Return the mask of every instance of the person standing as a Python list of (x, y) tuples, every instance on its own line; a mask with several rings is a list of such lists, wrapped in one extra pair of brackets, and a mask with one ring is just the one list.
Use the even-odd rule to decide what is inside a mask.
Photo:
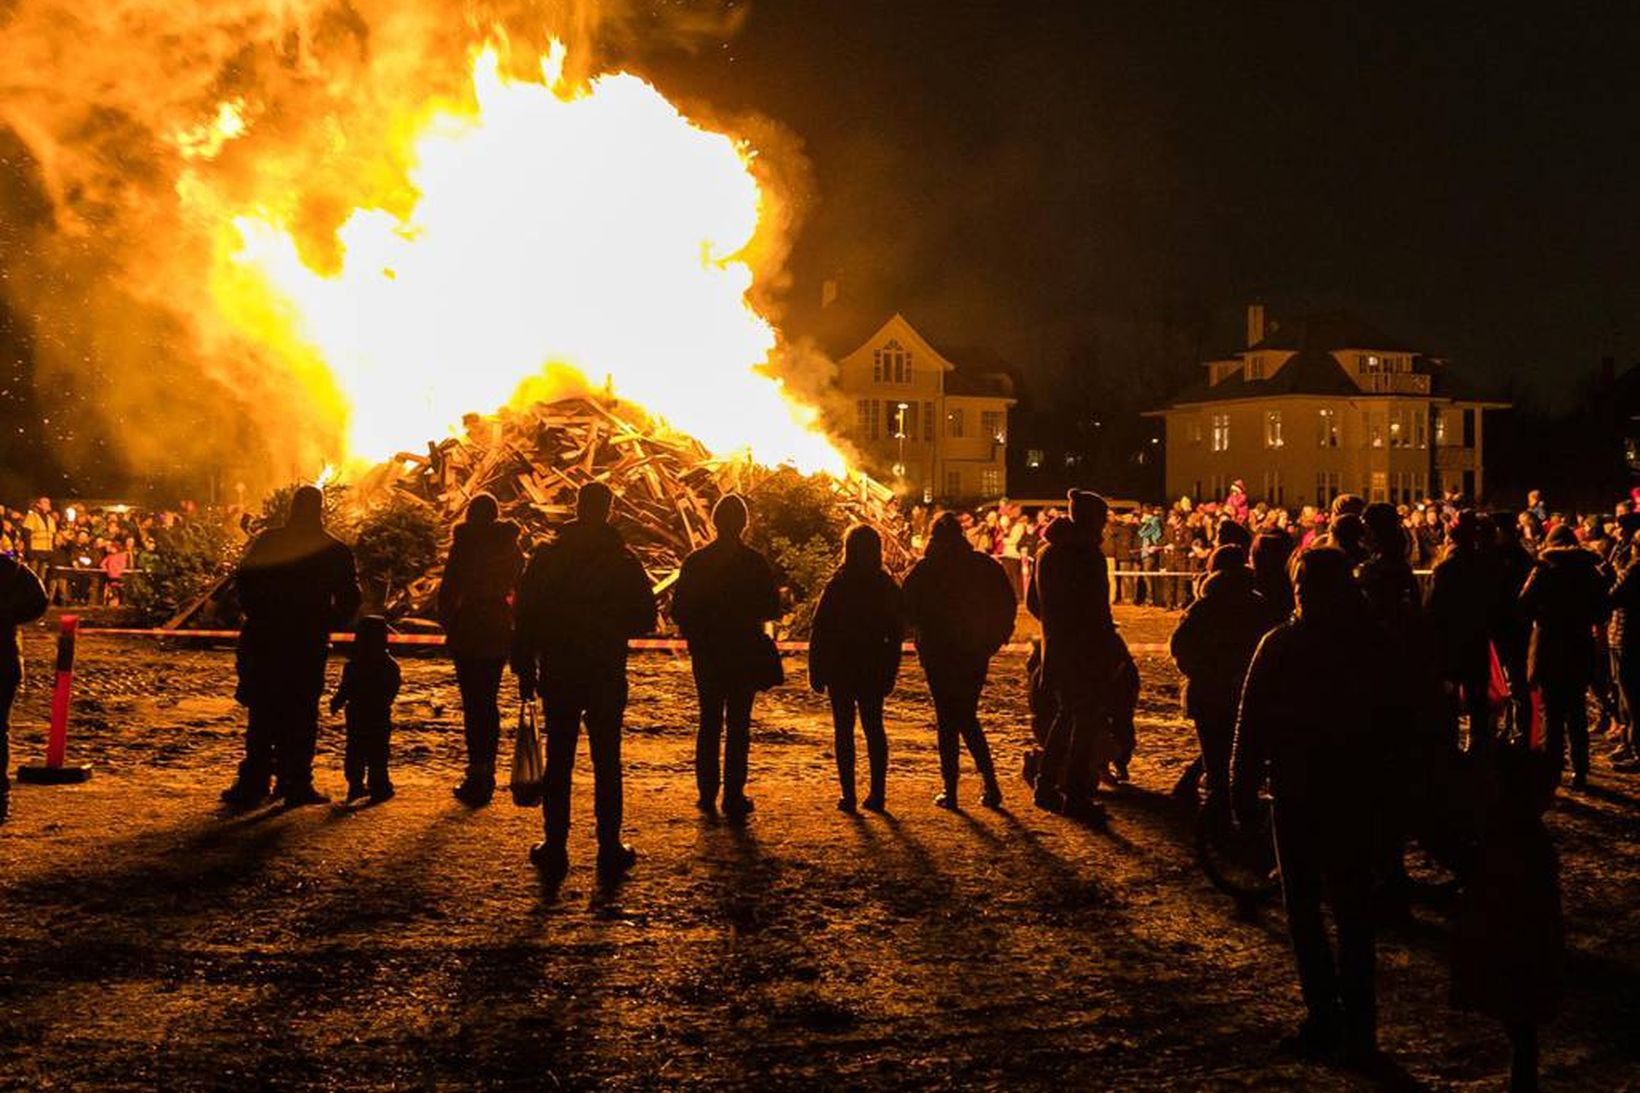
[(531, 848), (530, 858), (554, 885), (567, 874), (572, 776), (583, 720), (593, 767), (598, 871), (606, 877), (620, 876), (636, 862), (636, 849), (622, 841), (623, 808), (622, 725), (628, 694), (626, 672), (629, 640), (653, 632), (658, 611), (644, 567), (609, 520), (614, 498), (608, 486), (594, 482), (579, 488), (576, 520), (561, 529), (554, 541), (534, 551), (519, 583), (512, 660), (523, 702), (542, 698), (546, 744), (546, 763), (543, 808), (544, 840)]
[(439, 618), (446, 632), (446, 647), (453, 659), (462, 705), (467, 761), (464, 779), (453, 791), (455, 798), (472, 807), (486, 806), (493, 796), (501, 722), (498, 699), (502, 673), (513, 644), (513, 599), (524, 564), (517, 524), (499, 519), (499, 508), (493, 495), (479, 492), (469, 503), (464, 521), (456, 527), (438, 594)]
[(236, 656), (238, 675), (237, 700), (248, 708), (245, 751), (235, 782), (221, 795), (224, 802), (239, 807), (255, 806), (268, 796), (269, 776), (276, 778), (274, 794), (290, 806), (324, 803), (327, 799), (313, 788), (312, 770), (331, 629), (350, 624), (361, 600), (353, 551), (327, 532), (323, 523), (323, 495), (316, 486), (302, 486), (293, 493), (286, 524), (262, 532), (248, 547), (234, 578), (244, 618)]
[(1497, 598), (1499, 579), (1492, 554), (1483, 543), (1478, 515), (1471, 509), (1460, 512), (1443, 558), (1434, 567), (1427, 604), (1438, 647), (1441, 676), (1456, 699), (1452, 719), (1454, 741), (1458, 710), (1467, 713), (1469, 724), (1469, 750), (1480, 751), (1493, 742), (1491, 707), (1488, 693), (1490, 674), (1490, 646), (1493, 625), (1498, 615)]
[(1578, 545), (1571, 527), (1562, 524), (1549, 534), (1545, 547), (1520, 593), (1521, 608), (1533, 627), (1528, 652), (1528, 680), (1543, 689), (1547, 751), (1562, 770), (1569, 756), (1572, 769), (1571, 789), (1581, 790), (1586, 785), (1589, 763), (1587, 691), (1594, 678), (1598, 650), (1595, 629), (1605, 623), (1608, 611), (1607, 592), (1597, 556)]
[(1090, 491), (1070, 490), (1070, 518), (1050, 529), (1028, 597), (1027, 607), (1042, 624), (1042, 680), (1054, 697), (1057, 712), (1046, 743), (1034, 798), (1037, 806), (1080, 819), (1102, 821), (1105, 812), (1095, 799), (1098, 772), (1104, 770), (1111, 746), (1110, 725), (1121, 645), (1109, 605), (1107, 568), (1100, 547), (1109, 509), (1103, 497)]
[(352, 802), (368, 795), (373, 804), (386, 801), (396, 793), (388, 769), (393, 704), (401, 685), (401, 669), (389, 651), (387, 621), (380, 615), (368, 615), (357, 620), (352, 651), (330, 703), (331, 714), (346, 709), (346, 740), (343, 771), (347, 780), (347, 802)]
[[(1401, 728), (1406, 712), (1398, 701), (1399, 669), (1354, 580), (1352, 560), (1336, 548), (1316, 547), (1299, 556), (1296, 572), (1297, 614), (1261, 640), (1243, 685), (1232, 760), (1231, 796), (1237, 821), (1251, 828), (1262, 822), (1259, 792), (1267, 780), (1274, 800), (1274, 828), (1289, 933), (1308, 1017), (1283, 1047), (1308, 1057), (1343, 1055), (1344, 1061), (1365, 1064), (1376, 1055), (1375, 948), (1372, 897), (1374, 867), (1380, 853), (1384, 785), (1395, 749), (1385, 737)], [(1337, 954), (1329, 942), (1321, 913), (1324, 900), (1330, 903), (1337, 932)]]
[(810, 685), (818, 693), (829, 692), (834, 728), (834, 749), (841, 790), (839, 809), (851, 813), (856, 809), (856, 757), (854, 735), (856, 715), (866, 742), (871, 786), (863, 804), (866, 810), (884, 812), (888, 746), (883, 717), (884, 698), (892, 691), (900, 662), (905, 625), (900, 588), (882, 565), (882, 541), (876, 530), (859, 524), (846, 534), (844, 560), (822, 593), (813, 622), (809, 660)]
[(695, 754), (697, 806), (708, 814), (717, 810), (720, 788), (723, 814), (732, 821), (743, 821), (755, 807), (745, 792), (748, 773), (751, 713), (756, 693), (781, 683), (778, 653), (763, 627), (781, 614), (779, 586), (774, 571), (762, 555), (742, 541), (750, 520), (747, 504), (738, 494), (725, 494), (713, 509), (714, 541), (690, 554), (683, 564), (673, 597), (672, 616), (688, 645), (700, 709)]
[(56, 548), (59, 522), (48, 497), (40, 497), (24, 517), (22, 523), (29, 566), (42, 581), (46, 580), (53, 552)]
[(23, 664), (18, 628), (43, 616), (48, 605), (44, 586), (37, 575), (20, 562), (8, 556), (0, 555), (0, 823), (5, 823), (9, 813), (9, 714), (23, 678)]
[(1018, 604), (1004, 569), (994, 560), (970, 547), (955, 516), (947, 513), (935, 520), (926, 552), (907, 575), (904, 584), (905, 608), (933, 700), (943, 789), (935, 798), (935, 805), (957, 812), (961, 746), (967, 746), (984, 784), (980, 804), (995, 809), (1003, 799), (989, 745), (978, 717), (978, 705), (984, 686), (990, 660), (1012, 634)]

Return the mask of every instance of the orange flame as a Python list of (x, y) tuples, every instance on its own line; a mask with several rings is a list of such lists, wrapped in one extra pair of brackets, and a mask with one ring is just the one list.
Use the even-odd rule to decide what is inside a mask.
[[(339, 228), (340, 268), (322, 273), (305, 260), (292, 227), (275, 209), (243, 209), (224, 230), (211, 287), (219, 310), (245, 333), (272, 348), (309, 382), (315, 400), (337, 403), (346, 420), (347, 458), (375, 460), (450, 432), (466, 411), (490, 412), (538, 387), (548, 367), (568, 367), (588, 386), (606, 386), (725, 456), (748, 452), (760, 461), (842, 473), (846, 462), (819, 428), (817, 411), (797, 403), (765, 367), (777, 341), (774, 329), (747, 301), (754, 274), (742, 254), (755, 238), (767, 201), (751, 170), (752, 148), (690, 122), (654, 88), (630, 73), (603, 75), (573, 90), (560, 83), (563, 47), (555, 44), (537, 84), (506, 79), (492, 50), (477, 55), (473, 70), (474, 109), (446, 109), (414, 125), (402, 151), (413, 191), (400, 214), (358, 207)], [(213, 125), (187, 136), (206, 150), (233, 139), (242, 125), (237, 109), (226, 103)]]

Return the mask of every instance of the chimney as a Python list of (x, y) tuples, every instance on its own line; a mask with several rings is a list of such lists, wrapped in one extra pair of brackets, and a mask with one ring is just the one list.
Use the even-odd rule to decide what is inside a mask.
[(1246, 317), (1246, 329), (1247, 347), (1250, 348), (1263, 340), (1265, 332), (1265, 310), (1263, 304), (1251, 304), (1247, 306)]

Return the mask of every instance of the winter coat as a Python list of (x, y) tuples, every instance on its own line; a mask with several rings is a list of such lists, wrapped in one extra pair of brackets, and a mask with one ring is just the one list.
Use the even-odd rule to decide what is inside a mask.
[(1252, 569), (1237, 567), (1210, 574), (1202, 584), (1200, 597), (1185, 611), (1171, 638), (1170, 651), (1186, 680), (1185, 710), (1189, 717), (1234, 717), (1247, 668), (1262, 637), (1282, 621), (1262, 594), (1257, 591)]
[(1041, 550), (1027, 600), (1028, 610), (1041, 622), (1043, 641), (1043, 682), (1066, 704), (1108, 700), (1116, 666), (1111, 639), (1115, 629), (1109, 601), (1109, 582), (1106, 562), (1097, 545), (1068, 519), (1060, 518), (1049, 526), (1046, 546)]
[(0, 555), (0, 672), (16, 675), (21, 671), (21, 655), (17, 628), (41, 617), (47, 611), (48, 603), (45, 589), (37, 576), (25, 566), (10, 557)]
[(264, 531), (250, 544), (234, 576), (244, 620), (237, 652), (240, 701), (247, 704), (272, 701), (317, 702), (324, 689), (324, 673), (331, 630), (349, 625), (361, 601), (353, 551), (316, 524), (290, 524)]
[(933, 543), (908, 574), (903, 585), (904, 607), (920, 656), (925, 662), (970, 666), (987, 662), (1012, 635), (1018, 602), (1012, 583), (999, 563), (959, 542)]
[(347, 725), (351, 728), (379, 728), (391, 725), (391, 709), (401, 686), (401, 668), (394, 657), (387, 655), (376, 657), (351, 657), (344, 666), (339, 686), (331, 701), (332, 710), (345, 707)]
[(1498, 583), (1493, 622), (1493, 636), (1502, 651), (1516, 655), (1524, 655), (1529, 641), (1530, 623), (1525, 617), (1519, 599), (1519, 595), (1534, 566), (1533, 556), (1519, 543), (1507, 543), (1497, 548), (1496, 559)]
[(901, 646), (906, 628), (901, 589), (884, 569), (844, 564), (837, 570), (823, 591), (813, 621), (809, 659), (810, 681), (815, 690), (830, 689), (832, 693), (855, 697), (883, 697), (893, 689), (901, 657)]
[(1278, 565), (1267, 565), (1254, 569), (1254, 579), (1255, 585), (1268, 604), (1276, 623), (1284, 622), (1293, 613), (1295, 602), (1292, 580), (1285, 562)]
[(697, 678), (709, 679), (726, 688), (759, 685), (768, 639), (763, 626), (781, 615), (780, 591), (776, 575), (764, 556), (737, 538), (721, 537), (688, 555), (680, 571), (671, 606), (672, 618), (687, 643)]
[(1606, 621), (1608, 609), (1605, 583), (1599, 571), (1599, 558), (1581, 547), (1563, 547), (1544, 550), (1521, 592), (1520, 601), (1525, 616), (1533, 625), (1528, 654), (1528, 679), (1538, 685), (1586, 686), (1595, 676), (1598, 648), (1595, 630)]
[(1427, 606), (1435, 632), (1443, 679), (1461, 681), (1487, 666), (1499, 579), (1493, 557), (1473, 548), (1457, 548), (1434, 566)]
[(536, 549), (520, 580), (515, 611), (512, 666), (521, 676), (538, 674), (544, 694), (557, 685), (577, 686), (625, 669), (628, 640), (653, 632), (658, 617), (655, 598), (643, 566), (613, 525), (574, 522), (563, 527), (553, 542)]
[(513, 632), (513, 607), (512, 602), (525, 562), (519, 543), (519, 526), (508, 521), (478, 523), (468, 521), (457, 525), (438, 594), (439, 618), (446, 631), (447, 649), (452, 657), (505, 659), (511, 651)]
[(1362, 850), (1375, 836), (1395, 758), (1409, 752), (1409, 698), (1398, 685), (1403, 676), (1386, 636), (1371, 618), (1363, 604), (1324, 621), (1299, 616), (1268, 633), (1258, 645), (1243, 685), (1232, 760), (1232, 795), (1240, 811), (1247, 811), (1266, 775), (1280, 812), (1318, 826), (1328, 838)]

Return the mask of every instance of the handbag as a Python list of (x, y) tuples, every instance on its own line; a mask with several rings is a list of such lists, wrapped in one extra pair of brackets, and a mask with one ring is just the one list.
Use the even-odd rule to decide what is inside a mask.
[(785, 681), (784, 667), (776, 643), (767, 633), (759, 634), (752, 665), (752, 681), (755, 691), (765, 691), (781, 686)]
[(535, 807), (540, 805), (544, 796), (545, 763), (538, 726), (535, 702), (521, 703), (515, 741), (510, 787), (513, 802), (520, 807)]

